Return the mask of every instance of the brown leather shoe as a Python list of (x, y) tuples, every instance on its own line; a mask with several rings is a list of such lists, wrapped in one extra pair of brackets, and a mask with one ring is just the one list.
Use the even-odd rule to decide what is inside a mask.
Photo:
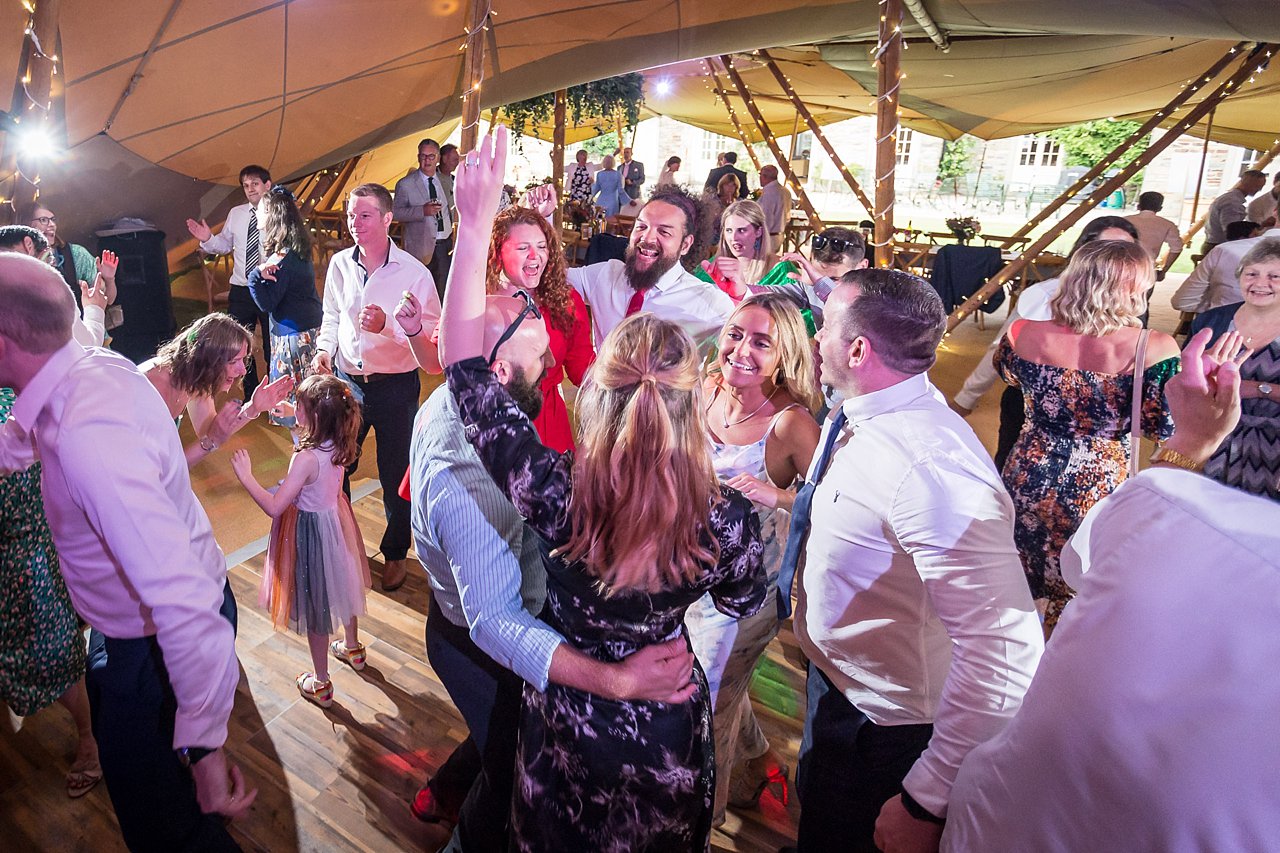
[(381, 589), (385, 592), (394, 592), (403, 586), (407, 578), (407, 559), (387, 560), (384, 564), (381, 581)]

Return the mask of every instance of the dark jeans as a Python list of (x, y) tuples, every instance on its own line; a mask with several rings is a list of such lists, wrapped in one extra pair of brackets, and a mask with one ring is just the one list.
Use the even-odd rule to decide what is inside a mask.
[[(337, 375), (355, 387), (357, 399), (361, 400), (362, 420), (358, 440), (362, 446), (371, 428), (376, 432), (378, 477), (383, 491), (384, 512), (387, 524), (380, 546), (384, 561), (405, 559), (411, 542), (410, 503), (399, 495), (399, 486), (408, 468), (413, 422), (418, 406), (420, 383), (418, 372), (414, 371), (383, 376), (368, 382), (338, 371)], [(350, 495), (349, 478), (359, 464), (359, 458), (347, 468), (344, 490)]]
[(445, 803), (455, 802), (469, 771), (473, 778), (461, 807), (456, 836), (467, 853), (475, 851), (505, 853), (507, 847), (523, 686), (521, 678), (492, 659), (473, 642), (466, 627), (456, 626), (445, 617), (432, 596), (426, 628), (426, 643), (428, 660), (470, 729), (470, 736), (453, 753), (430, 784), (433, 792)]
[[(264, 363), (270, 361), (270, 342), (269, 333), (270, 323), (268, 315), (260, 310), (254, 301), (248, 287), (232, 285), (228, 295), (228, 313), (239, 323), (252, 333), (257, 325), (261, 329)], [(255, 359), (250, 359), (246, 365), (246, 372), (243, 378), (244, 400), (249, 400), (260, 382)], [(252, 345), (248, 354), (252, 356)]]
[(885, 802), (902, 792), (901, 781), (927, 746), (934, 727), (930, 724), (891, 726), (875, 725), (845, 698), (820, 669), (810, 662), (807, 681), (807, 710), (796, 778), (797, 791), (802, 803), (797, 845), (798, 853), (874, 853), (878, 850), (873, 840), (875, 822)]
[(994, 459), (997, 470), (1002, 473), (1006, 461), (1019, 436), (1025, 421), (1024, 399), (1021, 389), (1010, 386), (1005, 388), (1000, 400), (1000, 412), (997, 448)]
[(426, 266), (431, 274), (438, 293), (442, 301), (443, 301), (448, 276), (451, 265), (451, 260), (453, 248), (453, 236), (436, 240), (431, 260)]
[[(181, 766), (173, 747), (174, 725), (177, 704), (159, 645), (154, 636), (127, 640), (112, 639), (95, 630), (91, 631), (86, 681), (93, 728), (105, 781), (126, 845), (133, 851), (240, 851), (220, 816), (200, 812), (191, 771)], [(224, 589), (222, 613), (235, 627), (235, 603), (228, 584)]]

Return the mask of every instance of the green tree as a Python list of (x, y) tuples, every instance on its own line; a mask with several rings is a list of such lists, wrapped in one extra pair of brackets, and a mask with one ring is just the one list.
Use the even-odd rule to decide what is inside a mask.
[(570, 150), (575, 150), (579, 147), (588, 151), (590, 157), (597, 162), (605, 155), (614, 155), (618, 150), (618, 141), (616, 132), (611, 131), (595, 137), (584, 140), (577, 146), (565, 146)]
[(953, 193), (958, 191), (959, 180), (969, 174), (971, 170), (975, 142), (972, 137), (962, 136), (957, 139), (944, 142), (937, 170), (937, 178), (940, 183), (951, 181), (951, 188)]
[[(1121, 121), (1102, 119), (1061, 128), (1048, 132), (1047, 136), (1059, 143), (1065, 155), (1065, 165), (1093, 167), (1139, 128), (1139, 124), (1132, 121)], [(1128, 165), (1150, 145), (1150, 135), (1139, 140), (1117, 161), (1116, 168), (1122, 168)]]

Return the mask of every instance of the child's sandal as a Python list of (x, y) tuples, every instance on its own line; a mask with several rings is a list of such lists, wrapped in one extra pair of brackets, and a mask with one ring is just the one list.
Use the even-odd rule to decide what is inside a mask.
[(297, 676), (295, 683), (302, 697), (323, 708), (330, 708), (333, 703), (333, 688), (330, 681), (320, 681), (312, 672), (303, 672)]
[(367, 658), (366, 649), (363, 644), (359, 644), (353, 649), (347, 648), (343, 640), (337, 639), (331, 642), (330, 648), (334, 657), (350, 666), (354, 671), (360, 671), (365, 668)]

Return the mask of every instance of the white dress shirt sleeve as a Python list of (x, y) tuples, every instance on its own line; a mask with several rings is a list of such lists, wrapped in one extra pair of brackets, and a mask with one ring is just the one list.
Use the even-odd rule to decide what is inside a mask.
[(218, 612), (223, 600), (223, 587), (200, 568), (189, 533), (162, 484), (166, 476), (159, 449), (140, 441), (129, 410), (98, 406), (92, 413), (65, 420), (58, 436), (58, 456), (68, 492), (106, 546), (136, 596), (149, 613), (177, 702), (173, 748), (188, 747), (218, 748), (226, 741), (228, 721), (239, 676), (232, 625)]
[(978, 363), (966, 379), (961, 389), (954, 397), (955, 404), (969, 410), (974, 409), (980, 400), (1000, 378), (994, 363), (994, 355), (1001, 341), (1005, 338), (1012, 323), (1021, 317), (1017, 306), (1013, 306), (1005, 322), (991, 343), (981, 356)]
[(72, 329), (73, 339), (82, 346), (102, 346), (105, 340), (105, 310), (100, 306), (86, 303), (83, 307), (83, 316), (74, 321)]
[[(521, 547), (524, 526), (517, 518), (516, 529), (500, 533), (472, 494), (492, 492), (498, 499), (507, 500), (488, 482), (479, 485), (474, 493), (464, 480), (450, 472), (443, 472), (434, 477), (424, 496), (429, 507), (426, 514), (441, 551), (447, 556), (471, 639), (490, 657), (540, 691), (546, 690), (552, 658), (563, 637), (525, 610), (521, 594), (521, 567), (515, 555)], [(489, 480), (486, 472), (477, 466), (475, 472)]]
[(330, 261), (327, 272), (322, 306), (323, 311), (321, 328), (317, 338), (317, 349), (329, 353), (333, 359), (332, 364), (336, 370), (338, 336), (341, 320), (341, 310), (338, 300), (338, 295), (342, 286), (339, 265), (336, 258)]
[(588, 306), (592, 305), (591, 290), (591, 284), (592, 276), (590, 271), (596, 265), (580, 267), (571, 267), (566, 270), (566, 275), (570, 284), (579, 294)]
[(15, 472), (25, 470), (37, 461), (34, 445), (30, 435), (10, 417), (0, 427), (0, 476), (6, 476)]
[(971, 472), (936, 459), (914, 465), (899, 485), (889, 516), (894, 535), (913, 560), (932, 606), (952, 640), (952, 662), (942, 689), (930, 744), (904, 779), (903, 786), (927, 811), (945, 818), (951, 788), (962, 760), (972, 748), (999, 732), (1020, 706), (1043, 651), (1043, 634), (1013, 541), (1013, 508), (1005, 492)]
[(1180, 311), (1200, 313), (1208, 308), (1208, 296), (1217, 262), (1222, 255), (1215, 247), (1195, 268), (1171, 298), (1171, 303), (1174, 308)]

